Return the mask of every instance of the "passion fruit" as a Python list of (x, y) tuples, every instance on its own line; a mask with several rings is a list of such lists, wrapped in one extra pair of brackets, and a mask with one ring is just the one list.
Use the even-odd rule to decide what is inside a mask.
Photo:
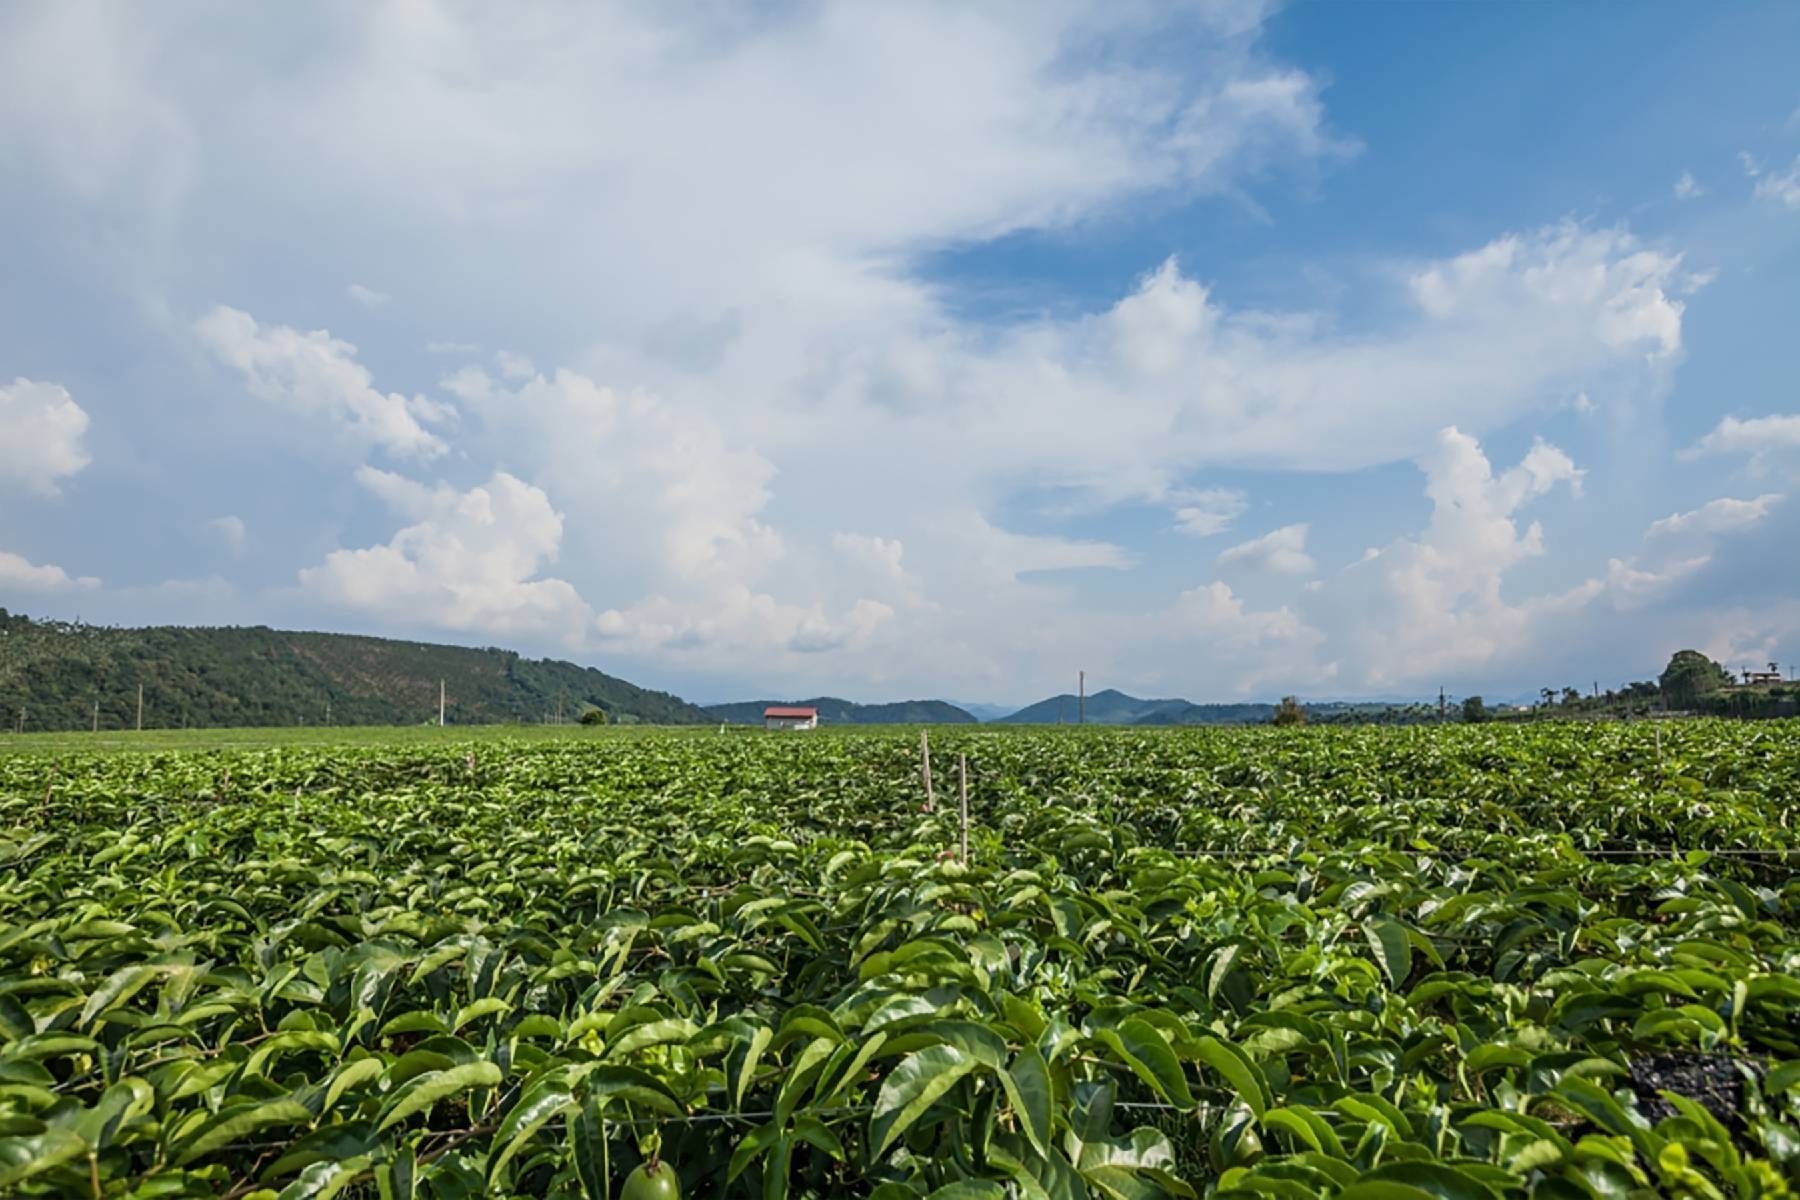
[(680, 1200), (681, 1192), (675, 1168), (653, 1157), (641, 1165), (628, 1176), (619, 1195), (621, 1200)]
[(1245, 1106), (1235, 1106), (1215, 1129), (1209, 1141), (1209, 1158), (1214, 1169), (1221, 1173), (1231, 1168), (1251, 1166), (1263, 1156), (1263, 1148), (1252, 1112)]

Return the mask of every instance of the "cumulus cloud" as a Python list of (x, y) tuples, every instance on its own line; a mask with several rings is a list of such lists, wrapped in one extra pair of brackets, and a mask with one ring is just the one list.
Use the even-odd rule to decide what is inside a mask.
[(1696, 510), (1675, 513), (1652, 523), (1646, 531), (1646, 540), (1693, 533), (1715, 534), (1733, 532), (1751, 527), (1767, 517), (1772, 507), (1782, 499), (1781, 493), (1768, 493), (1749, 500), (1741, 500), (1727, 497), (1713, 500)]
[(1593, 596), (1584, 592), (1509, 603), (1501, 589), (1510, 570), (1544, 552), (1544, 531), (1536, 521), (1520, 529), (1518, 510), (1560, 485), (1578, 490), (1583, 473), (1562, 451), (1540, 440), (1519, 464), (1496, 475), (1476, 439), (1452, 427), (1441, 431), (1433, 448), (1419, 460), (1433, 512), (1424, 531), (1375, 550), (1334, 578), (1309, 603), (1330, 605), (1336, 612), (1357, 614), (1353, 627), (1339, 631), (1341, 647), (1352, 656), (1358, 676), (1370, 685), (1381, 686), (1484, 666), (1501, 654), (1528, 645), (1533, 622), (1546, 614), (1584, 605)]
[(58, 481), (76, 473), (88, 464), (91, 458), (83, 443), (90, 419), (64, 386), (20, 377), (8, 385), (0, 385), (0, 485), (47, 496), (58, 494)]
[(346, 288), (347, 295), (365, 308), (374, 309), (386, 304), (393, 298), (387, 293), (379, 291), (358, 283), (350, 283)]
[(1679, 457), (1687, 461), (1710, 455), (1747, 455), (1753, 464), (1761, 465), (1774, 456), (1800, 449), (1800, 414), (1774, 414), (1745, 420), (1730, 415), (1722, 419), (1716, 427), (1692, 446), (1682, 451)]
[(1219, 554), (1217, 561), (1220, 566), (1233, 566), (1284, 575), (1306, 575), (1312, 573), (1317, 564), (1305, 549), (1309, 526), (1305, 522), (1277, 529), (1261, 537), (1234, 546)]
[(569, 582), (540, 573), (557, 558), (564, 522), (542, 490), (500, 471), (485, 484), (461, 491), (446, 485), (428, 486), (397, 474), (366, 467), (358, 473), (359, 482), (408, 523), (383, 545), (331, 551), (322, 563), (299, 572), (301, 592), (328, 605), (389, 621), (476, 633), (547, 635), (575, 644), (584, 640), (592, 612)]
[(354, 444), (380, 448), (401, 456), (428, 458), (445, 452), (445, 442), (425, 428), (425, 423), (445, 420), (449, 410), (425, 397), (380, 392), (373, 386), (370, 372), (356, 358), (356, 347), (322, 330), (304, 332), (288, 326), (259, 324), (249, 313), (219, 305), (194, 325), (195, 333), (203, 346), (221, 362), (241, 374), (254, 397), (306, 416), (334, 422)]
[(1214, 488), (1199, 490), (1177, 490), (1168, 498), (1176, 519), (1176, 526), (1181, 532), (1198, 537), (1212, 536), (1230, 529), (1234, 521), (1248, 509), (1248, 499), (1242, 490), (1230, 488)]
[[(1800, 156), (1797, 156), (1792, 164), (1784, 170), (1764, 172), (1759, 168), (1749, 169), (1749, 174), (1758, 179), (1754, 191), (1756, 197), (1779, 204), (1790, 210), (1800, 210)], [(1746, 159), (1746, 167), (1755, 167), (1754, 161)]]
[(1684, 171), (1674, 184), (1673, 191), (1676, 198), (1682, 200), (1694, 199), (1704, 194), (1705, 190), (1698, 182), (1690, 171)]
[(82, 589), (93, 589), (100, 586), (100, 579), (89, 576), (71, 576), (61, 567), (49, 564), (35, 565), (22, 556), (8, 551), (0, 551), (0, 589), (14, 589), (21, 592), (40, 593), (52, 593)]

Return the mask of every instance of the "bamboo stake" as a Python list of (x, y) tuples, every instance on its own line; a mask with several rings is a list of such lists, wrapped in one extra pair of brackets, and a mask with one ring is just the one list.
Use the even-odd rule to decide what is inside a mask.
[(966, 762), (966, 755), (959, 753), (960, 817), (961, 828), (960, 843), (960, 857), (962, 862), (966, 867), (968, 860), (968, 800)]
[(923, 782), (926, 794), (926, 800), (925, 811), (930, 812), (935, 811), (935, 802), (931, 770), (928, 736), (928, 730), (922, 730), (921, 735), (922, 766)]

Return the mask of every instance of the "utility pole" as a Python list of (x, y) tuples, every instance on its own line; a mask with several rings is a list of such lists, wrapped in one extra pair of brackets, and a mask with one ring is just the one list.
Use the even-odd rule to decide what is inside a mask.
[(331, 723), (331, 703), (329, 699), (327, 699), (325, 707), (325, 724), (329, 726)]
[(97, 733), (98, 729), (99, 707), (99, 702), (96, 698), (93, 705), (93, 715), (92, 732)]
[(559, 727), (562, 723), (562, 699), (559, 694), (557, 701), (556, 714), (556, 723)]
[(1440, 724), (1444, 723), (1446, 719), (1447, 707), (1447, 701), (1445, 689), (1440, 685), (1439, 710), (1439, 716)]
[(1085, 724), (1085, 670), (1078, 671), (1078, 724)]
[(139, 683), (137, 691), (136, 730), (141, 733), (143, 726), (143, 685)]
[(440, 687), (439, 726), (443, 727), (445, 723), (445, 681), (440, 678)]

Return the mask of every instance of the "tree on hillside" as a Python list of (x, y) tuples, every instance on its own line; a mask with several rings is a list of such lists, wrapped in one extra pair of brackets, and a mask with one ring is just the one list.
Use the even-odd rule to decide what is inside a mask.
[(1299, 726), (1307, 724), (1307, 711), (1293, 695), (1282, 697), (1272, 716), (1272, 723), (1278, 726)]
[(1685, 709), (1695, 707), (1702, 698), (1718, 691), (1731, 684), (1731, 676), (1725, 668), (1697, 650), (1681, 650), (1674, 654), (1658, 681), (1666, 704), (1672, 708)]
[(1488, 721), (1490, 717), (1482, 697), (1478, 695), (1473, 695), (1464, 699), (1462, 703), (1462, 718), (1465, 723), (1480, 723)]

